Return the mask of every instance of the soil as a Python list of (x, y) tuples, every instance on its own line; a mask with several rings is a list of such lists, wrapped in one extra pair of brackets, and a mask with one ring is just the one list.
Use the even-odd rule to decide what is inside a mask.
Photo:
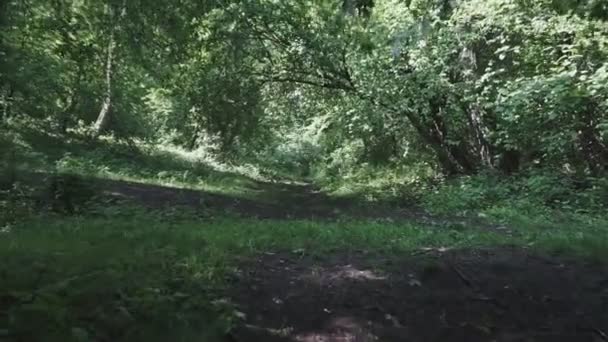
[(181, 189), (138, 183), (121, 181), (103, 180), (100, 185), (105, 195), (119, 199), (128, 199), (152, 208), (173, 207), (180, 205), (205, 211), (228, 213), (243, 217), (266, 219), (334, 219), (344, 216), (365, 218), (398, 217), (406, 217), (411, 214), (409, 210), (397, 208), (388, 208), (384, 206), (374, 206), (370, 207), (352, 198), (332, 198), (310, 184), (300, 184), (255, 182), (255, 188), (250, 189), (253, 199), (187, 189)]
[(608, 268), (604, 265), (542, 256), (521, 248), (507, 248), (447, 251), (429, 250), (402, 256), (383, 256), (363, 252), (339, 253), (323, 256), (304, 255), (301, 251), (263, 254), (255, 260), (244, 263), (233, 279), (234, 285), (230, 292), (232, 301), (236, 304), (237, 314), (242, 319), (231, 334), (231, 339), (238, 342), (261, 341), (308, 341), (312, 342), (365, 341), (509, 341), (581, 341), (599, 342), (608, 340)]
[[(263, 254), (253, 260), (243, 261), (239, 271), (233, 275), (227, 297), (236, 306), (238, 322), (227, 338), (237, 342), (301, 341), (308, 342), (434, 341), (499, 342), (559, 341), (608, 342), (608, 268), (606, 264), (543, 256), (522, 248), (508, 248), (464, 250), (425, 250), (405, 255), (381, 255), (363, 251), (337, 252), (327, 255), (309, 254), (305, 251), (287, 251)], [(249, 199), (192, 190), (178, 189), (123, 181), (95, 180), (96, 190), (106, 201), (133, 201), (152, 209), (185, 206), (205, 214), (219, 213), (259, 219), (297, 219), (334, 220), (342, 218), (421, 221), (428, 225), (454, 224), (496, 229), (502, 228), (477, 222), (432, 217), (421, 211), (378, 203), (364, 203), (351, 198), (331, 198), (309, 184), (257, 183), (257, 199)]]
[(493, 224), (479, 217), (443, 217), (432, 215), (413, 205), (401, 206), (394, 203), (370, 202), (354, 197), (332, 197), (323, 192), (312, 184), (255, 182), (255, 188), (251, 189), (253, 199), (195, 190), (174, 188), (132, 182), (103, 179), (94, 181), (99, 193), (108, 200), (128, 200), (152, 209), (173, 208), (181, 206), (193, 209), (204, 216), (223, 215), (229, 214), (237, 217), (263, 219), (298, 219), (330, 221), (344, 219), (367, 219), (391, 222), (413, 222), (430, 226), (460, 228), (473, 228), (488, 229), (497, 232), (511, 234), (511, 230), (505, 226)]

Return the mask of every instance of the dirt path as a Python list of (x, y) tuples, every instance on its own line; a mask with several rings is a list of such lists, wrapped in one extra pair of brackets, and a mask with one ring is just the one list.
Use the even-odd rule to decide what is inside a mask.
[[(243, 263), (233, 278), (227, 294), (230, 302), (236, 305), (240, 319), (228, 338), (232, 341), (241, 342), (303, 341), (308, 342), (434, 341), (499, 342), (559, 341), (608, 342), (608, 266), (544, 257), (521, 248), (501, 248), (480, 250), (432, 251), (410, 255), (375, 255), (363, 252), (336, 253), (319, 257), (304, 255), (301, 251), (268, 253)], [(104, 180), (99, 183), (104, 195), (111, 199), (130, 200), (152, 208), (186, 206), (205, 213), (228, 213), (247, 218), (266, 219), (299, 219), (332, 220), (344, 218), (418, 221), (427, 224), (451, 221), (430, 217), (420, 211), (374, 203), (364, 203), (350, 198), (332, 198), (307, 184), (255, 183), (254, 197), (246, 198), (126, 182)], [(485, 229), (493, 227), (482, 223), (477, 226)], [(469, 227), (475, 222), (458, 222)]]
[(95, 180), (100, 193), (108, 200), (128, 200), (153, 209), (181, 206), (188, 207), (205, 215), (223, 215), (227, 214), (245, 218), (268, 219), (305, 219), (314, 220), (367, 219), (386, 221), (413, 222), (429, 226), (490, 229), (497, 232), (510, 233), (506, 227), (488, 222), (480, 218), (442, 217), (431, 215), (420, 208), (408, 207), (400, 207), (393, 204), (378, 202), (368, 202), (352, 197), (334, 197), (327, 195), (311, 184), (254, 182), (254, 188), (248, 189), (249, 197), (233, 196), (196, 190), (173, 188), (132, 182), (109, 180)]
[(604, 267), (571, 261), (550, 260), (521, 249), (503, 248), (492, 250), (437, 252), (425, 255), (384, 257), (362, 253), (340, 254), (319, 258), (291, 253), (267, 254), (244, 266), (242, 273), (236, 275), (232, 298), (245, 318), (232, 333), (232, 339), (239, 342), (268, 341), (308, 341), (312, 342), (365, 341), (481, 341), (583, 341), (595, 342), (606, 341), (608, 329), (608, 270)]
[(178, 205), (190, 207), (196, 210), (232, 214), (243, 217), (266, 219), (335, 219), (343, 217), (365, 218), (404, 219), (410, 218), (417, 214), (411, 209), (391, 207), (385, 205), (365, 203), (352, 198), (336, 198), (326, 195), (310, 184), (298, 184), (255, 182), (254, 188), (248, 189), (248, 197), (232, 196), (195, 190), (173, 188), (139, 183), (109, 180), (99, 180), (98, 186), (103, 194), (110, 199), (123, 200), (130, 200), (152, 208), (173, 207)]

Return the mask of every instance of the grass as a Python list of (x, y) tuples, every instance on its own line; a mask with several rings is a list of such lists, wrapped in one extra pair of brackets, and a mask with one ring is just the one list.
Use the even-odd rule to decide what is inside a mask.
[[(84, 137), (77, 135), (62, 136), (47, 134), (40, 126), (16, 125), (13, 132), (0, 137), (0, 147), (4, 153), (0, 153), (0, 180), (7, 162), (11, 163), (21, 181), (32, 182), (25, 177), (33, 172), (74, 174), (79, 176), (103, 178), (174, 187), (193, 189), (247, 198), (255, 197), (255, 180), (263, 178), (253, 165), (230, 165), (220, 162), (204, 150), (188, 151), (171, 146), (159, 146), (141, 142), (133, 142), (129, 143), (105, 137), (94, 142), (89, 141)], [(10, 151), (15, 151), (11, 156)]]
[[(243, 261), (265, 252), (290, 251), (319, 255), (357, 250), (405, 256), (423, 247), (469, 248), (514, 245), (548, 252), (604, 261), (608, 256), (608, 219), (602, 215), (590, 215), (544, 209), (530, 202), (535, 198), (511, 201), (517, 189), (492, 187), (484, 180), (448, 185), (444, 190), (422, 195), (416, 185), (420, 180), (416, 172), (404, 171), (393, 175), (364, 174), (355, 181), (342, 180), (333, 190), (338, 195), (367, 194), (375, 200), (400, 197), (402, 188), (387, 194), (385, 188), (398, 184), (417, 193), (406, 198), (421, 199), (431, 211), (478, 213), (507, 226), (510, 232), (450, 223), (428, 227), (420, 224), (364, 220), (350, 220), (331, 222), (288, 220), (263, 220), (223, 217), (200, 219), (194, 213), (173, 208), (163, 211), (149, 211), (132, 204), (112, 205), (95, 203), (75, 216), (63, 216), (44, 212), (21, 217), (0, 234), (0, 337), (28, 341), (80, 341), (101, 340), (124, 341), (219, 341), (238, 316), (230, 303), (223, 299), (233, 270)], [(195, 189), (264, 201), (273, 194), (256, 192), (256, 169), (247, 167), (236, 168), (219, 163), (200, 152), (187, 152), (169, 147), (130, 146), (110, 140), (101, 140), (94, 145), (77, 139), (35, 135), (37, 130), (29, 130), (11, 141), (0, 141), (0, 147), (9, 146), (16, 153), (12, 162), (18, 171), (64, 172), (73, 174)], [(553, 188), (553, 180), (540, 178), (539, 188)], [(602, 195), (579, 196), (581, 203), (593, 202)]]
[(304, 221), (283, 221), (222, 218), (206, 221), (182, 215), (173, 218), (170, 213), (150, 212), (131, 206), (102, 210), (86, 216), (74, 217), (41, 216), (22, 222), (3, 234), (0, 240), (0, 299), (3, 305), (0, 311), (0, 331), (28, 340), (62, 341), (107, 338), (118, 341), (217, 340), (236, 318), (234, 309), (222, 299), (229, 284), (227, 277), (240, 262), (262, 252), (291, 250), (320, 255), (335, 251), (364, 250), (377, 253), (408, 254), (421, 247), (470, 248), (484, 246), (515, 245), (588, 257), (605, 258), (608, 233), (606, 226), (535, 228), (522, 226), (511, 235), (487, 230), (461, 228), (430, 228), (418, 225), (368, 221), (320, 222)]

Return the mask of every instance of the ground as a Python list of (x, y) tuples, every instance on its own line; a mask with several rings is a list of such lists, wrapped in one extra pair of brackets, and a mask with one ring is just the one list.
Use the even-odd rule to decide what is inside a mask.
[(135, 150), (91, 150), (84, 145), (66, 157), (62, 152), (47, 163), (61, 166), (59, 173), (43, 169), (34, 173), (20, 173), (35, 190), (36, 206), (28, 219), (13, 220), (0, 234), (0, 341), (219, 341), (223, 342), (296, 341), (472, 341), (608, 341), (608, 294), (607, 229), (602, 220), (570, 225), (569, 221), (524, 225), (513, 222), (499, 222), (473, 215), (465, 218), (431, 215), (420, 207), (368, 201), (359, 197), (335, 197), (309, 182), (269, 182), (235, 173), (215, 171), (165, 153), (142, 153)]
[[(608, 328), (608, 271), (604, 263), (548, 256), (536, 250), (520, 246), (468, 248), (416, 248), (408, 252), (389, 253), (376, 249), (331, 249), (323, 253), (299, 248), (292, 250), (270, 249), (239, 260), (236, 268), (229, 273), (226, 290), (221, 299), (234, 305), (236, 319), (225, 339), (242, 342), (269, 341), (501, 341), (605, 341)], [(103, 180), (98, 183), (98, 190), (109, 199), (133, 201), (154, 209), (181, 206), (203, 210), (205, 215), (230, 214), (248, 219), (267, 220), (338, 220), (348, 218), (397, 221), (446, 222), (447, 218), (434, 218), (417, 210), (374, 204), (367, 205), (350, 198), (334, 199), (308, 184), (251, 182), (251, 190), (257, 192), (257, 199), (240, 198), (185, 189), (177, 189), (131, 182)], [(511, 230), (477, 222), (463, 222), (477, 230), (487, 230), (494, 234), (512, 235)], [(427, 225), (427, 229), (446, 229), (442, 226)]]
[(608, 320), (608, 273), (605, 267), (543, 257), (522, 248), (498, 248), (470, 250), (431, 250), (404, 256), (370, 254), (363, 251), (348, 254), (337, 253), (317, 258), (295, 252), (268, 253), (245, 265), (235, 277), (234, 299), (242, 313), (243, 321), (232, 332), (233, 340), (241, 341), (504, 341), (604, 341)]
[[(404, 255), (364, 251), (334, 251), (319, 255), (310, 255), (304, 250), (265, 252), (239, 265), (238, 270), (232, 274), (228, 300), (236, 306), (239, 319), (229, 335), (234, 341), (316, 341), (321, 342), (362, 341), (603, 341), (608, 326), (608, 270), (604, 265), (548, 257), (521, 247), (486, 248), (451, 250), (443, 248), (420, 249)], [(195, 207), (203, 202), (207, 209), (224, 209), (241, 216), (263, 219), (336, 219), (344, 216), (361, 218), (401, 220), (432, 220), (418, 211), (375, 205), (364, 206), (350, 199), (334, 200), (308, 184), (255, 183), (255, 190), (263, 193), (267, 201), (240, 199), (185, 190), (177, 192), (170, 189), (120, 182), (108, 182), (106, 193), (123, 196), (151, 206), (159, 206), (180, 204)]]

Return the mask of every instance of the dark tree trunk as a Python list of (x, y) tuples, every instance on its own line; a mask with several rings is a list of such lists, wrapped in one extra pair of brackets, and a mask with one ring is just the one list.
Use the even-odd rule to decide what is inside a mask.
[(194, 150), (197, 146), (197, 141), (199, 136), (198, 135), (198, 131), (196, 132), (194, 132), (190, 141), (188, 144), (188, 149), (190, 150)]
[(406, 115), (413, 126), (424, 142), (426, 142), (433, 150), (436, 154), (437, 161), (445, 174), (448, 175), (454, 175), (464, 173), (472, 173), (472, 169), (466, 159), (458, 149), (449, 146), (445, 139), (445, 128), (442, 123), (437, 123), (432, 127), (428, 127), (420, 122), (412, 113), (407, 113)]
[(591, 172), (595, 175), (599, 175), (607, 171), (608, 171), (608, 146), (601, 141), (599, 132), (596, 126), (595, 115), (597, 113), (595, 105), (590, 104), (585, 112), (581, 113), (581, 127), (579, 127), (579, 133), (578, 138), (579, 144), (583, 157)]
[(470, 174), (475, 171), (475, 159), (470, 156), (470, 152), (465, 142), (461, 140), (458, 145), (448, 143), (448, 128), (444, 120), (444, 113), (446, 102), (445, 98), (442, 97), (431, 100), (429, 104), (431, 109), (431, 120), (422, 124), (426, 129), (419, 130), (427, 142), (431, 145), (438, 155), (438, 159), (447, 174), (451, 175), (461, 173)]
[(499, 170), (507, 174), (515, 173), (520, 170), (521, 153), (516, 150), (508, 149), (502, 152), (499, 160), (498, 165)]

